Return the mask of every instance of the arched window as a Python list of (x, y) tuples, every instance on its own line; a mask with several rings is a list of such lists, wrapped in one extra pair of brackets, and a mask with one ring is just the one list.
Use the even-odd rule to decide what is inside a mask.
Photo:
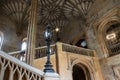
[(116, 23), (118, 24), (114, 24), (109, 27), (106, 32), (106, 41), (109, 53), (110, 56), (112, 56), (120, 53), (120, 23)]
[(1, 50), (4, 38), (4, 36), (2, 32), (0, 30), (0, 50)]
[(27, 38), (25, 38), (22, 40), (21, 51), (25, 51), (27, 46)]
[(24, 62), (26, 61), (26, 56), (25, 51), (27, 47), (27, 38), (25, 38), (22, 40), (21, 49), (21, 55), (20, 60)]

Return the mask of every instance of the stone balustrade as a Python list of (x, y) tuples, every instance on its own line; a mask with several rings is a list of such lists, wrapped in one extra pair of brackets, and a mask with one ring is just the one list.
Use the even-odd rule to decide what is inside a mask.
[(22, 62), (19, 60), (1, 51), (0, 52), (0, 80), (42, 80), (43, 76), (44, 76), (44, 72), (41, 71), (33, 67), (28, 65), (23, 62)]
[[(47, 46), (45, 46), (41, 47), (35, 48), (35, 59), (39, 58), (44, 57), (48, 54), (46, 54), (47, 52)], [(51, 49), (51, 54), (54, 54), (56, 51), (56, 44), (54, 44), (49, 47), (51, 47), (50, 51)]]
[(20, 59), (21, 55), (21, 52), (23, 51), (14, 51), (16, 52), (11, 52), (7, 54), (11, 55), (16, 58)]
[[(89, 56), (95, 56), (94, 51), (89, 49), (81, 48), (76, 46), (63, 43), (58, 43), (58, 44), (62, 44), (62, 51), (71, 52), (72, 53), (84, 55)], [(45, 57), (47, 52), (47, 46), (45, 46), (41, 47), (35, 48), (35, 57), (33, 58), (37, 59), (43, 57)], [(23, 56), (19, 53), (21, 53), (21, 51), (18, 51), (14, 52), (10, 52), (9, 54), (19, 59), (21, 58), (19, 57)], [(57, 44), (52, 44), (54, 45), (51, 45), (51, 55), (57, 52), (56, 45)]]
[(78, 54), (89, 56), (93, 56), (94, 58), (95, 55), (93, 51), (93, 50), (83, 48), (72, 45), (66, 44), (62, 44), (62, 50), (64, 51), (73, 53)]
[(12, 56), (8, 55), (8, 54), (1, 51), (0, 52), (0, 80), (60, 80), (60, 78), (58, 74), (56, 73), (47, 73), (47, 72), (45, 73), (36, 68), (33, 67), (19, 60)]

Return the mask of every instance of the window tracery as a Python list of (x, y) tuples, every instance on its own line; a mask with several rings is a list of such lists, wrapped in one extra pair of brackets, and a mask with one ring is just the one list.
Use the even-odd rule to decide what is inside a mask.
[(109, 53), (110, 56), (112, 56), (120, 53), (120, 23), (119, 23), (112, 25), (107, 29), (106, 34), (106, 40)]

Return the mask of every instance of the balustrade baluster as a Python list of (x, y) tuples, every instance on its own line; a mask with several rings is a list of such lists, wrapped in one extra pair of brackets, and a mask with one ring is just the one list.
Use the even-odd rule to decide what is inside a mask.
[[(9, 54), (3, 53), (1, 53), (0, 56), (0, 80), (4, 80), (6, 77), (7, 80), (39, 80), (36, 78), (40, 78), (38, 79), (41, 80), (41, 76), (43, 76), (43, 74), (44, 73), (40, 71), (22, 62), (13, 57), (8, 55)], [(40, 74), (41, 72), (42, 74)], [(7, 72), (9, 73), (6, 73)], [(17, 76), (17, 79), (16, 78)]]
[(10, 70), (10, 73), (9, 80), (13, 80), (13, 74), (14, 76), (13, 70)]
[(0, 80), (3, 80), (5, 71), (5, 68), (2, 67), (0, 75)]
[(18, 80), (22, 80), (22, 77), (19, 71), (18, 74), (19, 75)]

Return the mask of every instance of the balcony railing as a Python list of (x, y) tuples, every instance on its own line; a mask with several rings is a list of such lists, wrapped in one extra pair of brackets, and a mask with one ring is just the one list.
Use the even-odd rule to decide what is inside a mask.
[(42, 78), (44, 74), (43, 72), (35, 68), (28, 65), (23, 62), (22, 62), (19, 60), (1, 51), (0, 52), (0, 80), (42, 80)]
[(94, 51), (89, 49), (82, 48), (75, 46), (67, 44), (62, 44), (62, 50), (64, 51), (73, 53), (78, 54), (89, 56), (95, 56), (94, 53)]
[(20, 59), (21, 55), (21, 52), (23, 51), (14, 51), (16, 52), (11, 52), (7, 54), (11, 55), (16, 58)]
[[(35, 48), (35, 54), (34, 58), (36, 59), (47, 56), (46, 52), (47, 54), (47, 46), (44, 46), (42, 47)], [(22, 51), (17, 51), (13, 52), (7, 53), (19, 59), (21, 58), (22, 55), (23, 57)], [(54, 45), (51, 45), (51, 50), (50, 48), (51, 52), (51, 55), (55, 53), (56, 53), (56, 44), (52, 44)]]
[[(44, 46), (42, 47), (35, 48), (35, 59), (47, 56), (46, 52), (47, 54), (47, 46)], [(51, 55), (55, 53), (56, 53), (56, 44), (54, 44), (50, 46)]]
[[(61, 44), (62, 50), (63, 51), (69, 52), (73, 53), (78, 54), (89, 56), (95, 56), (94, 51), (89, 49), (82, 48), (75, 46), (63, 43), (57, 43), (59, 44), (57, 45)], [(47, 54), (46, 55), (47, 51), (47, 46), (45, 46), (41, 47), (35, 48), (35, 57), (33, 58), (37, 59), (43, 57), (45, 57)], [(8, 53), (11, 55), (19, 59), (20, 59), (21, 53), (20, 55), (21, 51), (16, 51), (18, 52), (14, 52)], [(51, 45), (51, 55), (56, 53), (57, 51), (56, 45), (57, 46), (56, 44), (52, 44), (54, 45)]]

